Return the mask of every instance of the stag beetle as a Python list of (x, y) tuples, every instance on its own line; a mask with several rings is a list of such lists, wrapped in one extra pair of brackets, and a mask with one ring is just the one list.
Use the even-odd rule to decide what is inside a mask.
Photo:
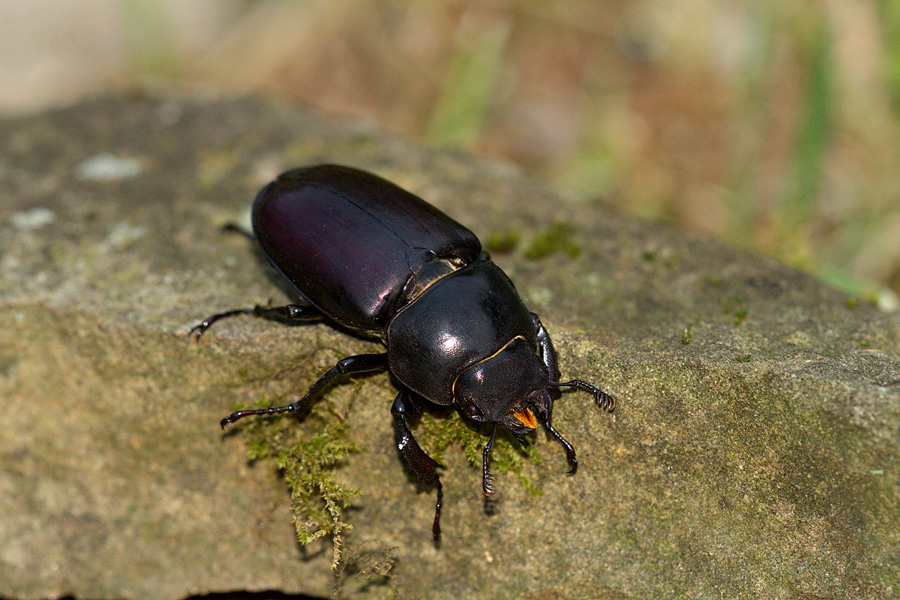
[(551, 426), (552, 407), (562, 388), (578, 388), (592, 393), (600, 409), (614, 410), (615, 398), (581, 379), (561, 383), (556, 354), (547, 331), (536, 314), (528, 312), (509, 277), (491, 261), (477, 237), (469, 230), (418, 197), (373, 174), (344, 166), (320, 165), (288, 171), (260, 190), (252, 209), (253, 234), (270, 262), (296, 289), (303, 302), (284, 306), (237, 309), (211, 316), (190, 331), (198, 338), (216, 320), (242, 314), (271, 319), (308, 322), (325, 321), (359, 336), (377, 339), (386, 346), (386, 353), (357, 355), (342, 359), (314, 383), (300, 400), (283, 407), (236, 411), (221, 421), (222, 428), (246, 416), (290, 412), (302, 415), (337, 377), (389, 369), (400, 390), (391, 408), (400, 456), (420, 483), (438, 488), (432, 534), (439, 539), (442, 488), (434, 460), (420, 448), (409, 427), (423, 400), (440, 405), (456, 405), (472, 420), (495, 425), (483, 450), (482, 491), (490, 497), (495, 490), (487, 462), (499, 425), (521, 440), (540, 424), (564, 446), (572, 474), (577, 466), (575, 449)]

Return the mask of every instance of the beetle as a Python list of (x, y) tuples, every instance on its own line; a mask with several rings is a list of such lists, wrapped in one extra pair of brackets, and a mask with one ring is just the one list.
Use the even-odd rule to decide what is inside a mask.
[(553, 343), (538, 316), (527, 309), (508, 276), (492, 262), (474, 233), (420, 198), (371, 173), (343, 166), (319, 165), (287, 171), (259, 191), (252, 209), (253, 235), (271, 264), (298, 291), (301, 303), (237, 309), (213, 315), (190, 330), (198, 338), (217, 320), (242, 314), (271, 319), (304, 322), (325, 321), (355, 335), (380, 341), (387, 348), (384, 353), (353, 355), (339, 361), (309, 388), (303, 397), (287, 406), (237, 411), (221, 420), (222, 427), (248, 416), (290, 412), (300, 416), (340, 376), (388, 370), (400, 389), (391, 407), (399, 455), (421, 484), (433, 486), (438, 490), (432, 533), (439, 540), (442, 487), (436, 468), (440, 465), (423, 451), (409, 427), (424, 403), (458, 407), (469, 419), (494, 425), (482, 452), (482, 490), (487, 497), (495, 494), (494, 480), (487, 465), (498, 426), (511, 432), (521, 442), (541, 424), (564, 447), (572, 474), (577, 468), (576, 450), (551, 424), (552, 407), (564, 387), (590, 391), (600, 409), (614, 410), (615, 398), (591, 384), (578, 379), (562, 382)]

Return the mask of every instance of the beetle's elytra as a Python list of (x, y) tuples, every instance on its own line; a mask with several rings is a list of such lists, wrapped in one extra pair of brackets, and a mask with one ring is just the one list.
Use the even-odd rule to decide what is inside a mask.
[(483, 451), (483, 492), (494, 494), (493, 479), (488, 470), (488, 456), (499, 425), (521, 439), (541, 425), (564, 446), (573, 473), (577, 465), (575, 450), (551, 425), (552, 406), (564, 386), (591, 392), (600, 408), (613, 411), (615, 399), (584, 380), (560, 382), (555, 349), (538, 316), (525, 307), (509, 277), (492, 262), (473, 233), (420, 198), (370, 173), (342, 166), (322, 165), (288, 171), (260, 191), (252, 210), (253, 233), (272, 265), (298, 290), (300, 302), (292, 305), (234, 310), (211, 316), (190, 331), (198, 337), (216, 320), (240, 314), (308, 322), (325, 321), (385, 344), (386, 353), (350, 356), (342, 360), (318, 379), (301, 399), (285, 407), (237, 411), (221, 421), (222, 426), (249, 415), (290, 412), (301, 415), (339, 376), (388, 369), (399, 384), (399, 392), (391, 407), (400, 455), (420, 483), (437, 487), (437, 500), (432, 534), (439, 538), (442, 490), (435, 463), (418, 445), (408, 425), (423, 402), (457, 406), (472, 420), (494, 424), (493, 432)]

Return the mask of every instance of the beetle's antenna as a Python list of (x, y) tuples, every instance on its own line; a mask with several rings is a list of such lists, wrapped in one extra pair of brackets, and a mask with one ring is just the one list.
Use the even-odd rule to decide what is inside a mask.
[(491, 450), (497, 431), (497, 425), (495, 424), (490, 438), (483, 450), (483, 491), (486, 496), (490, 496), (495, 493), (495, 489), (493, 485), (494, 481), (493, 476), (489, 473), (488, 466), (488, 456)]
[(590, 392), (594, 395), (595, 400), (600, 408), (612, 412), (616, 405), (616, 399), (611, 395), (599, 389), (587, 382), (580, 380), (571, 380), (571, 381), (559, 383), (550, 383), (550, 385), (558, 387), (572, 387)]
[(567, 455), (567, 460), (570, 466), (569, 474), (574, 474), (577, 469), (577, 460), (576, 453), (572, 445), (553, 428), (550, 421), (550, 413), (548, 410), (543, 423), (546, 428), (563, 446)]

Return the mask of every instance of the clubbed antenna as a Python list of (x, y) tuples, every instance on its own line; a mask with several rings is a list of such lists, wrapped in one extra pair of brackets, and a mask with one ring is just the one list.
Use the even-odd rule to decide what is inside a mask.
[(592, 393), (599, 407), (609, 412), (613, 411), (617, 402), (614, 397), (601, 390), (589, 383), (581, 380), (571, 380), (571, 381), (560, 383), (551, 383), (551, 385), (558, 387), (572, 387)]

